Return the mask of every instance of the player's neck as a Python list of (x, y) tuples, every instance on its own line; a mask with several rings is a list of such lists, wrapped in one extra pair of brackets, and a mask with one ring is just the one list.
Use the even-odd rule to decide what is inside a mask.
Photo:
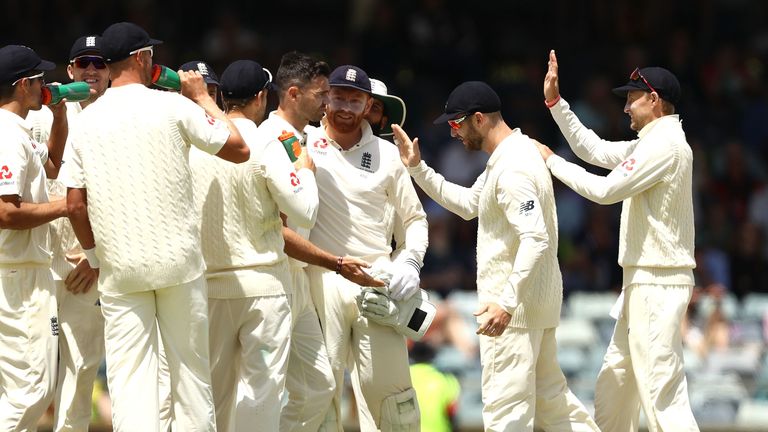
[(276, 114), (285, 120), (294, 127), (297, 131), (301, 132), (307, 126), (308, 122), (294, 111), (289, 109), (285, 109), (282, 105), (277, 107)]
[(14, 100), (10, 100), (0, 105), (0, 109), (4, 109), (17, 115), (22, 118), (24, 118), (28, 115), (29, 109), (24, 109), (18, 101)]
[(503, 121), (501, 121), (489, 130), (483, 143), (483, 151), (487, 152), (489, 155), (493, 153), (500, 143), (512, 134), (512, 129)]

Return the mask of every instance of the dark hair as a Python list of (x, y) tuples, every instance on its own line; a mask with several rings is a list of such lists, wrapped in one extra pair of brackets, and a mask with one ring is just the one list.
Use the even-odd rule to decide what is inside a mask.
[(289, 88), (293, 86), (301, 87), (309, 83), (317, 77), (321, 76), (328, 77), (330, 74), (330, 67), (326, 62), (317, 60), (310, 56), (296, 51), (292, 51), (283, 55), (281, 62), (275, 77), (275, 83), (278, 88), (280, 99), (282, 99), (284, 93)]
[(8, 84), (0, 84), (0, 101), (5, 101), (12, 98), (14, 94), (15, 90), (16, 87), (10, 83), (6, 83)]

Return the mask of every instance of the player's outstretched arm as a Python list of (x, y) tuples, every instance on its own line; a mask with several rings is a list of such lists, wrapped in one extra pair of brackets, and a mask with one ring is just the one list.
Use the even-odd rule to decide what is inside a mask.
[(319, 266), (327, 269), (336, 271), (344, 277), (352, 282), (362, 286), (381, 287), (386, 285), (383, 281), (373, 278), (363, 270), (369, 268), (370, 264), (356, 258), (335, 256), (311, 243), (289, 228), (283, 226), (283, 235), (285, 242), (285, 246), (284, 250), (287, 255), (293, 258), (310, 264)]
[(58, 218), (67, 216), (67, 209), (65, 200), (61, 199), (46, 203), (30, 203), (22, 202), (18, 195), (2, 195), (0, 198), (0, 229), (5, 229), (24, 230), (34, 228), (49, 222)]

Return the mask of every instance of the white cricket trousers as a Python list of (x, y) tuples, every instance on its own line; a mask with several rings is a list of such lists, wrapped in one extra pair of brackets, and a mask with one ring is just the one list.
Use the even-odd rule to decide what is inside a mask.
[(311, 265), (308, 271), (313, 300), (317, 308), (336, 385), (333, 408), (336, 409), (337, 428), (341, 430), (341, 418), (340, 411), (345, 367), (349, 363), (358, 409), (361, 431), (408, 432), (419, 430), (420, 417), (417, 402), (411, 381), (406, 339), (392, 328), (369, 321), (360, 315), (355, 298), (361, 291), (361, 287), (345, 279), (339, 274)]
[(169, 368), (174, 421), (179, 430), (187, 432), (216, 431), (211, 386), (208, 340), (208, 312), (206, 283), (202, 276), (190, 282), (161, 289), (114, 295), (101, 293), (102, 310), (105, 320), (106, 359), (109, 391), (112, 401), (113, 427), (116, 432), (130, 431), (143, 432), (160, 431), (159, 407), (158, 333), (162, 339)]
[(0, 264), (0, 431), (36, 431), (38, 421), (53, 400), (55, 389), (59, 326), (58, 328), (57, 308), (52, 275), (48, 266), (15, 266)]
[(681, 325), (694, 287), (686, 285), (668, 285), (634, 284), (625, 288), (624, 303), (597, 380), (595, 398), (596, 420), (603, 432), (633, 432), (638, 430), (639, 414), (641, 406), (646, 414), (649, 432), (687, 432), (699, 430), (691, 411), (683, 363)]
[(583, 405), (567, 386), (566, 379), (557, 361), (556, 329), (525, 329), (508, 327), (499, 337), (480, 336), (482, 376), (483, 422), (486, 431), (501, 432), (514, 432), (533, 431), (535, 426), (547, 432), (556, 431), (570, 432), (600, 431)]
[[(291, 274), (294, 291), (291, 307), (293, 325), (286, 383), (288, 394), (288, 401), (281, 411), (280, 432), (317, 432), (323, 423), (332, 403), (336, 385), (326, 349), (317, 312), (311, 297), (308, 277), (303, 267), (291, 265)], [(335, 431), (336, 420), (331, 418), (333, 424), (328, 427)]]
[(58, 377), (55, 400), (54, 432), (87, 432), (91, 417), (93, 385), (97, 375), (98, 369), (105, 356), (104, 339), (104, 321), (99, 300), (99, 294), (96, 284), (86, 293), (74, 294), (67, 290), (62, 280), (55, 281), (59, 309), (59, 326), (60, 324)]
[[(282, 398), (284, 392), (290, 342), (291, 321), (289, 295), (280, 295), (231, 299), (209, 298), (210, 323), (211, 371), (218, 432), (260, 431), (269, 432), (278, 431)], [(239, 383), (242, 397), (237, 401)]]

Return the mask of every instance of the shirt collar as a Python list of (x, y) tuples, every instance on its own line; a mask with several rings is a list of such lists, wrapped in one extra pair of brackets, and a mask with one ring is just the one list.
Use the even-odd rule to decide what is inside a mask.
[(328, 124), (323, 125), (323, 132), (328, 140), (330, 144), (340, 151), (345, 152), (351, 152), (360, 148), (364, 146), (370, 142), (375, 137), (372, 132), (372, 130), (368, 122), (364, 120), (361, 123), (362, 135), (360, 140), (350, 148), (346, 150), (341, 147), (336, 141), (328, 137), (327, 130)]
[(519, 128), (514, 128), (510, 134), (498, 144), (496, 148), (490, 156), (486, 165), (490, 168), (501, 158), (502, 154), (511, 149), (513, 142), (521, 138), (522, 134)]
[(278, 114), (276, 110), (269, 113), (268, 121), (275, 123), (276, 129), (281, 129), (282, 131), (291, 132), (300, 140), (300, 144), (303, 145), (306, 143), (307, 135), (305, 131), (299, 131), (290, 123), (285, 119)]
[(27, 134), (31, 137), (32, 135), (32, 127), (30, 123), (16, 114), (12, 112), (5, 109), (0, 109), (0, 118), (6, 121), (16, 125)]
[(643, 127), (638, 133), (638, 137), (642, 139), (645, 136), (661, 121), (667, 119), (672, 120), (679, 121), (679, 115), (675, 114), (671, 115), (668, 115), (660, 117), (654, 120)]

